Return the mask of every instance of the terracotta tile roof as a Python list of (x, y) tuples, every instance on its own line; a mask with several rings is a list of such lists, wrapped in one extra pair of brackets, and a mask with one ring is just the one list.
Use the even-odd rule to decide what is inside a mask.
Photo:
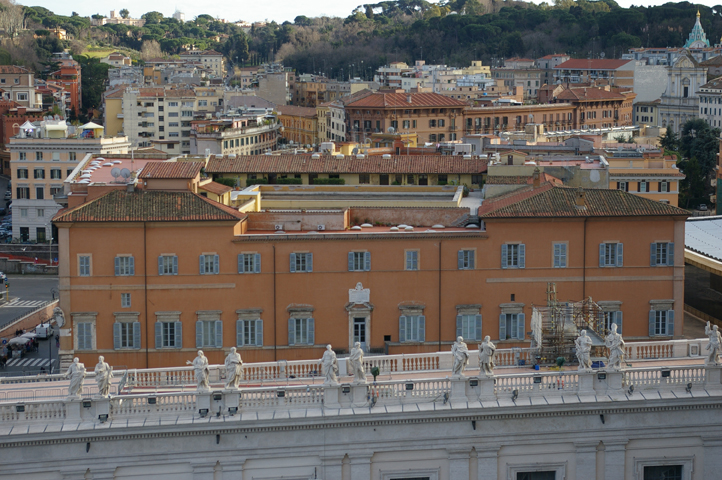
[(701, 86), (700, 88), (711, 89), (718, 89), (716, 90), (722, 89), (722, 77), (718, 77), (714, 79)]
[(232, 208), (190, 192), (144, 191), (127, 192), (123, 190), (114, 190), (102, 196), (72, 209), (60, 211), (54, 218), (54, 222), (112, 222), (163, 221), (237, 221), (243, 219), (246, 215)]
[(233, 190), (232, 188), (226, 185), (212, 181), (199, 186), (199, 189), (218, 195), (222, 195)]
[[(651, 200), (619, 190), (603, 189), (581, 189), (546, 184), (536, 190), (529, 187), (522, 192), (501, 197), (495, 201), (483, 203), (479, 210), (479, 215), (484, 218), (528, 218), (551, 217), (599, 217), (622, 216), (689, 216), (687, 211), (673, 206)], [(581, 208), (576, 205), (577, 191), (584, 191), (586, 207)]]
[(276, 109), (280, 115), (298, 116), (307, 117), (311, 117), (316, 116), (316, 108), (312, 107), (293, 106), (287, 105), (279, 106)]
[[(370, 107), (372, 108), (377, 107), (382, 108), (386, 107), (407, 108), (430, 107), (461, 107), (468, 106), (467, 102), (450, 98), (446, 96), (434, 93), (397, 93), (377, 92), (346, 104), (347, 107)], [(410, 96), (411, 102), (407, 101)]]
[(721, 66), (722, 64), (722, 55), (719, 55), (714, 57), (700, 63), (700, 66)]
[(233, 158), (216, 156), (211, 158), (206, 167), (206, 173), (228, 173), (376, 173), (401, 174), (405, 173), (426, 174), (432, 173), (451, 174), (477, 174), (487, 171), (487, 159), (477, 158), (465, 159), (461, 156), (436, 156), (426, 155), (392, 156), (388, 158), (377, 156), (358, 158), (354, 156), (345, 156), (342, 160), (332, 156), (324, 155), (314, 159), (311, 155), (250, 155)]
[(192, 179), (198, 176), (204, 164), (203, 162), (150, 162), (143, 167), (139, 177), (141, 179)]
[(571, 100), (569, 101), (579, 100), (583, 101), (588, 100), (613, 100), (622, 101), (626, 98), (624, 95), (617, 93), (608, 91), (601, 88), (569, 88), (561, 92), (556, 96), (557, 100)]
[(633, 60), (603, 59), (570, 59), (553, 68), (559, 70), (615, 70), (631, 62)]
[(654, 178), (659, 177), (674, 177), (685, 178), (685, 175), (680, 172), (676, 171), (670, 171), (666, 172), (660, 172), (638, 173), (611, 172), (610, 173), (610, 178), (635, 177), (643, 178), (646, 177)]
[(31, 72), (27, 69), (23, 67), (11, 65), (0, 65), (0, 74), (30, 74)]
[(375, 92), (367, 88), (354, 93), (346, 95), (338, 99), (344, 106), (352, 103), (358, 100), (366, 97), (373, 94)]
[[(511, 176), (494, 175), (496, 176), (488, 176), (484, 184), (493, 185), (525, 185), (533, 183), (533, 176), (517, 175)], [(546, 173), (542, 173), (540, 179), (542, 183), (551, 183), (559, 185), (563, 184), (562, 180)]]

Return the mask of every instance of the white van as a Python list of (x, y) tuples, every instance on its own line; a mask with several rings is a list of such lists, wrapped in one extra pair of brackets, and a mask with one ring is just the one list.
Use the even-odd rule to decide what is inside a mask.
[(55, 334), (53, 328), (51, 324), (47, 323), (48, 324), (41, 324), (35, 327), (35, 332), (38, 338), (46, 339), (51, 337)]

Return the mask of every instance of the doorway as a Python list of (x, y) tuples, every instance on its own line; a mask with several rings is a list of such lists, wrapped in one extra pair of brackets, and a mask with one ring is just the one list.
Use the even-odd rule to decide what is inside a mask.
[(367, 342), (366, 321), (366, 317), (354, 317), (353, 322), (353, 343), (359, 342), (363, 351), (367, 351)]
[(382, 185), (389, 185), (389, 175), (387, 174), (381, 174), (379, 178), (379, 184)]

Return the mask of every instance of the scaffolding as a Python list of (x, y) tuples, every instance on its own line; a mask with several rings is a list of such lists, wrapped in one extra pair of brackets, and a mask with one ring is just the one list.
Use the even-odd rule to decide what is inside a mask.
[(533, 347), (537, 348), (537, 356), (542, 364), (553, 364), (558, 357), (564, 357), (567, 363), (575, 361), (575, 341), (582, 330), (587, 330), (587, 334), (592, 338), (593, 346), (593, 356), (604, 344), (604, 338), (607, 333), (607, 323), (603, 310), (589, 297), (583, 300), (575, 302), (559, 302), (557, 298), (556, 283), (547, 283), (547, 304), (543, 306), (532, 305), (532, 313), (531, 324), (533, 343)]

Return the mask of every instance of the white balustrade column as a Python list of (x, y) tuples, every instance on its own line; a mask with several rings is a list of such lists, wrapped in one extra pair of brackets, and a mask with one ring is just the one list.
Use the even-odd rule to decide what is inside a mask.
[(459, 450), (448, 450), (449, 462), (449, 478), (456, 480), (470, 480), (470, 450), (464, 449)]
[(478, 470), (477, 480), (498, 480), (498, 456), (499, 448), (498, 444), (493, 446), (476, 446)]
[(576, 456), (575, 460), (576, 466), (576, 479), (596, 479), (596, 458), (598, 442), (584, 442), (582, 443), (575, 443)]
[(625, 478), (625, 462), (626, 444), (629, 443), (625, 440), (623, 441), (612, 441), (604, 442), (605, 449), (604, 458), (604, 480), (619, 480)]
[(358, 454), (350, 457), (351, 476), (351, 480), (371, 480), (371, 462), (372, 454)]
[(339, 456), (325, 456), (321, 457), (322, 465), (321, 469), (322, 473), (322, 480), (343, 480), (343, 456), (337, 455)]

